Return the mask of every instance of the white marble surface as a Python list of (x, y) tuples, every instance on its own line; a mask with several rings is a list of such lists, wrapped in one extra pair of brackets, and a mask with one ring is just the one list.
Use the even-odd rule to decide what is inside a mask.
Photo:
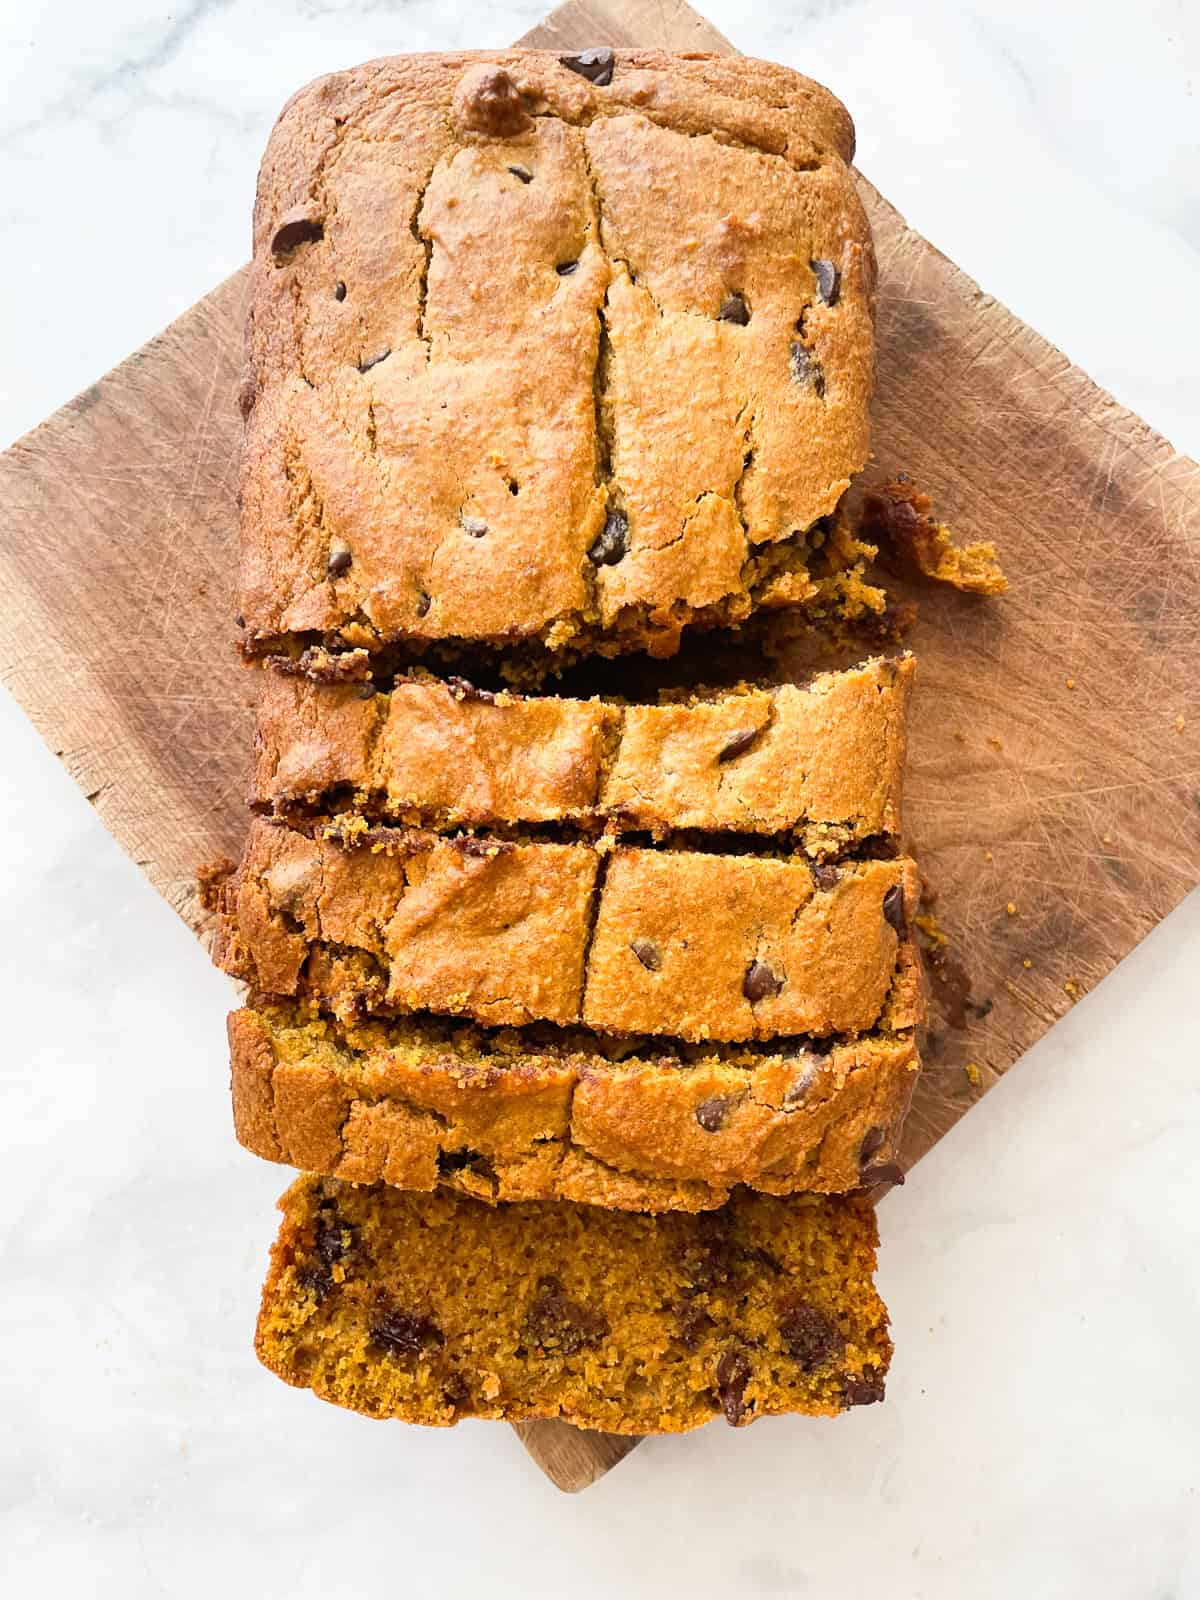
[[(1200, 951), (1200, 897), (1195, 896), (1030, 1055), (883, 1206), (883, 1283), (899, 1343), (887, 1404), (829, 1424), (788, 1420), (649, 1443), (586, 1496), (564, 1499), (537, 1475), (508, 1429), (475, 1424), (433, 1435), (347, 1417), (278, 1385), (252, 1362), (248, 1337), (281, 1172), (239, 1154), (229, 1131), (222, 1032), (227, 987), (116, 847), (11, 702), (0, 697), (0, 793), (10, 841), (0, 913), (0, 988), (7, 1028), (0, 1068), (0, 1140), (9, 1177), (0, 1236), (0, 1592), (16, 1595), (403, 1594), (778, 1596), (1186, 1598), (1200, 1594), (1200, 1230), (1193, 1196), (1200, 1115), (1200, 1031), (1192, 1009)], [(1200, 453), (1200, 115), (1200, 22), (1191, 0), (1103, 3), (713, 0), (708, 14), (736, 43), (822, 76), (856, 111), (862, 167), (928, 236), (1183, 448)], [(5, 198), (6, 288), (0, 308), (0, 439), (12, 439), (151, 335), (244, 258), (253, 170), (272, 115), (288, 92), (314, 73), (386, 50), (506, 42), (537, 19), (538, 0), (487, 6), (464, 0), (203, 0), (166, 11), (147, 0), (6, 0), (0, 11), (0, 190)]]

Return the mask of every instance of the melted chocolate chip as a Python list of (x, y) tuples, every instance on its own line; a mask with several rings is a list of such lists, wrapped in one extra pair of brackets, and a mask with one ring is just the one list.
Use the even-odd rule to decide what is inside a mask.
[(560, 277), (568, 276), (573, 274), (577, 271), (579, 264), (578, 260), (574, 260), (558, 264), (555, 270)]
[(614, 54), (611, 48), (601, 47), (587, 50), (574, 55), (560, 57), (560, 63), (570, 70), (579, 74), (597, 86), (605, 86), (611, 83), (614, 67)]
[(893, 1185), (903, 1185), (905, 1181), (903, 1169), (893, 1161), (866, 1166), (861, 1173), (860, 1181), (863, 1188), (871, 1187), (877, 1184), (886, 1183)]
[(728, 738), (718, 753), (718, 762), (723, 763), (733, 759), (747, 751), (755, 741), (762, 730), (758, 728), (747, 728), (736, 731)]
[(779, 1321), (779, 1328), (787, 1350), (803, 1372), (811, 1372), (845, 1348), (845, 1340), (836, 1325), (823, 1313), (806, 1301), (795, 1301), (785, 1307)]
[(388, 358), (391, 352), (390, 347), (385, 349), (359, 363), (358, 367), (359, 373), (365, 373)]
[(531, 1304), (525, 1320), (525, 1335), (528, 1341), (544, 1349), (555, 1349), (569, 1356), (585, 1346), (596, 1344), (609, 1334), (609, 1324), (605, 1317), (570, 1299), (557, 1276), (545, 1276), (538, 1281), (538, 1295)]
[(804, 345), (794, 341), (790, 346), (789, 371), (793, 381), (803, 386), (812, 388), (819, 397), (824, 395), (825, 383), (822, 369), (818, 361)]
[(416, 614), (419, 618), (427, 615), (431, 607), (431, 599), (430, 595), (424, 592), (419, 592), (416, 598)]
[(908, 934), (903, 889), (898, 885), (894, 885), (885, 892), (882, 904), (883, 916), (902, 939)]
[(727, 1421), (732, 1426), (738, 1426), (745, 1414), (744, 1393), (750, 1374), (749, 1363), (742, 1349), (734, 1349), (724, 1353), (717, 1364), (716, 1379), (718, 1399)]
[(840, 878), (840, 873), (838, 867), (828, 864), (816, 864), (811, 867), (812, 876), (817, 889), (826, 892), (831, 891), (837, 884)]
[(329, 577), (333, 578), (342, 576), (351, 569), (352, 561), (352, 552), (344, 545), (336, 544), (331, 547), (328, 558), (327, 569)]
[(245, 618), (243, 614), (239, 613), (234, 619), (235, 626), (241, 629), (245, 629), (246, 623)]
[(659, 946), (649, 939), (638, 939), (631, 942), (630, 949), (642, 966), (649, 971), (656, 972), (661, 970), (662, 962), (662, 955)]
[(496, 693), (477, 687), (464, 677), (451, 675), (445, 680), (453, 698), (461, 702), (471, 702), (487, 704), (495, 704)]
[(743, 983), (743, 993), (748, 1000), (754, 1003), (778, 994), (784, 986), (784, 980), (778, 977), (769, 965), (756, 959), (750, 963), (745, 972)]
[(886, 1136), (886, 1127), (876, 1125), (868, 1128), (862, 1140), (859, 1155), (860, 1166), (865, 1164), (869, 1159), (884, 1143)]
[(723, 302), (718, 314), (718, 320), (744, 326), (750, 322), (750, 314), (749, 309), (743, 297), (739, 294), (735, 293), (726, 298)]
[(335, 285), (334, 290), (334, 297), (336, 301), (342, 302), (346, 299), (347, 289), (346, 285), (344, 281), (339, 280)]
[(319, 1208), (315, 1224), (313, 1242), (309, 1256), (297, 1273), (298, 1281), (321, 1301), (333, 1287), (332, 1267), (343, 1260), (354, 1245), (354, 1230), (341, 1217), (332, 1201), (326, 1200)]
[(523, 184), (528, 184), (532, 182), (533, 174), (531, 170), (522, 165), (515, 164), (508, 167), (508, 171), (517, 178)]
[(730, 1107), (729, 1098), (721, 1096), (712, 1096), (700, 1103), (695, 1110), (695, 1119), (702, 1129), (709, 1133), (715, 1133), (723, 1127)]
[(815, 276), (818, 295), (825, 304), (831, 306), (837, 303), (840, 292), (840, 272), (832, 261), (827, 259), (815, 259), (810, 262), (810, 266)]
[(299, 246), (321, 240), (324, 235), (323, 221), (315, 218), (300, 216), (285, 219), (276, 230), (271, 242), (271, 251), (277, 262), (285, 261)]
[(711, 1316), (692, 1300), (679, 1309), (677, 1313), (680, 1340), (688, 1350), (694, 1350), (698, 1348), (706, 1333), (715, 1325)]
[(432, 1347), (441, 1347), (444, 1343), (444, 1335), (431, 1317), (400, 1307), (382, 1290), (377, 1296), (369, 1326), (370, 1339), (379, 1348), (390, 1353), (406, 1355), (418, 1355)]
[(588, 552), (589, 559), (597, 566), (614, 565), (624, 557), (628, 550), (628, 519), (624, 513), (615, 510), (609, 512), (603, 530)]
[(876, 1367), (865, 1367), (860, 1375), (846, 1375), (843, 1386), (843, 1394), (846, 1407), (876, 1403), (884, 1398), (884, 1376)]
[(453, 1373), (443, 1382), (443, 1399), (458, 1412), (471, 1404), (471, 1391), (462, 1373)]

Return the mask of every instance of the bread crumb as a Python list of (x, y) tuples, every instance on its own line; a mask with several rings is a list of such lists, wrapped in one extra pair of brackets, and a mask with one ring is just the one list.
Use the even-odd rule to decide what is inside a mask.
[(990, 747), (998, 751), (1002, 750), (1003, 748), (1002, 742), (997, 738), (993, 736), (989, 736), (987, 742)]
[(1077, 979), (1073, 978), (1068, 978), (1063, 985), (1064, 990), (1073, 1001), (1080, 996), (1081, 988)]
[(1066, 686), (1068, 690), (1074, 690), (1076, 686), (1076, 680), (1070, 676), (1065, 679)]
[(964, 1070), (967, 1077), (972, 1086), (977, 1086), (980, 1084), (982, 1075), (979, 1066), (973, 1062), (969, 1062), (965, 1064)]
[(1027, 969), (1031, 969), (1033, 964), (1030, 958), (1023, 958), (1022, 963), (1023, 968)]
[(993, 853), (989, 850), (985, 850), (984, 854), (986, 862), (992, 862), (994, 859)]
[(1178, 714), (1175, 720), (1175, 726), (1177, 733), (1183, 734), (1186, 724), (1183, 714)]
[(915, 924), (925, 937), (933, 949), (940, 949), (948, 945), (948, 939), (937, 923), (936, 915), (931, 911), (914, 917)]
[(1017, 906), (1015, 902), (1009, 901), (1006, 906), (1006, 912), (1010, 917), (1017, 915)]

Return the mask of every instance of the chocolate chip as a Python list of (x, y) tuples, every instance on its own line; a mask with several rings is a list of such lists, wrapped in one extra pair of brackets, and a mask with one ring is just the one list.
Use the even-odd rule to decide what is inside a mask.
[(465, 532), (473, 538), (480, 538), (487, 534), (488, 526), (484, 520), (464, 514), (460, 518), (461, 524)]
[(370, 357), (359, 363), (358, 367), (359, 373), (365, 373), (388, 358), (391, 352), (390, 348), (385, 348), (380, 352)]
[(418, 592), (416, 600), (416, 614), (419, 618), (427, 615), (431, 607), (431, 597), (426, 592)]
[(346, 285), (344, 281), (339, 280), (335, 285), (334, 290), (334, 297), (336, 301), (342, 302), (346, 299), (347, 289)]
[(753, 1003), (776, 995), (782, 990), (784, 983), (767, 964), (756, 959), (750, 963), (746, 970), (742, 986), (745, 997)]
[(490, 1182), (494, 1182), (496, 1178), (495, 1168), (489, 1160), (476, 1150), (466, 1148), (453, 1151), (440, 1150), (437, 1157), (437, 1170), (439, 1178), (447, 1178), (464, 1171), (469, 1171)]
[(869, 1159), (884, 1143), (886, 1136), (886, 1129), (882, 1126), (871, 1126), (867, 1131), (862, 1140), (859, 1155), (860, 1165), (865, 1164)]
[(696, 1107), (694, 1115), (697, 1122), (703, 1130), (709, 1133), (715, 1133), (723, 1127), (730, 1105), (728, 1098), (721, 1096), (712, 1096), (703, 1101)]
[(386, 1293), (380, 1292), (377, 1296), (369, 1327), (370, 1338), (375, 1345), (386, 1352), (407, 1355), (417, 1355), (432, 1347), (441, 1347), (444, 1343), (444, 1335), (431, 1317), (397, 1306)]
[(803, 1372), (811, 1372), (845, 1348), (845, 1340), (836, 1325), (823, 1313), (808, 1302), (796, 1301), (785, 1307), (779, 1321), (779, 1328), (787, 1350)]
[(863, 1188), (871, 1187), (877, 1184), (886, 1183), (893, 1185), (904, 1185), (905, 1175), (898, 1163), (891, 1161), (868, 1166), (863, 1169), (860, 1176), (860, 1183)]
[(482, 838), (471, 835), (448, 838), (447, 843), (462, 856), (479, 859), (493, 859), (511, 852), (515, 849), (514, 843), (509, 840), (490, 838)]
[(822, 301), (829, 306), (836, 304), (840, 293), (840, 272), (832, 261), (827, 259), (815, 259), (810, 262), (810, 266), (815, 276), (818, 294)]
[(882, 904), (883, 915), (901, 939), (907, 936), (907, 924), (903, 888), (898, 885), (894, 885), (885, 892)]
[(333, 544), (330, 549), (327, 564), (327, 569), (329, 577), (333, 578), (342, 576), (351, 569), (352, 561), (352, 552), (343, 544)]
[(271, 241), (271, 252), (278, 263), (288, 258), (299, 246), (321, 240), (324, 234), (323, 221), (307, 216), (289, 216), (279, 225)]
[(239, 613), (234, 619), (235, 626), (236, 626), (240, 629), (244, 629), (246, 625), (244, 614)]
[(611, 48), (601, 47), (587, 50), (574, 55), (560, 57), (560, 63), (566, 68), (583, 76), (595, 85), (605, 86), (611, 83), (614, 66), (614, 54)]
[(609, 1334), (609, 1321), (601, 1314), (594, 1312), (568, 1297), (560, 1280), (555, 1276), (543, 1276), (538, 1283), (538, 1294), (527, 1312), (524, 1332), (529, 1342), (545, 1349), (554, 1349), (566, 1355), (570, 1355), (587, 1346), (596, 1344)]
[(762, 730), (756, 727), (738, 730), (728, 738), (718, 753), (718, 762), (722, 763), (733, 759), (745, 752), (755, 741)]
[(699, 1222), (700, 1236), (687, 1244), (681, 1254), (681, 1264), (687, 1285), (683, 1292), (687, 1298), (720, 1289), (736, 1290), (739, 1273), (739, 1255), (728, 1236), (720, 1213), (703, 1213)]
[(628, 519), (624, 513), (615, 510), (609, 512), (603, 530), (588, 552), (589, 559), (597, 566), (614, 565), (626, 555), (628, 548)]
[(519, 179), (522, 184), (527, 184), (531, 183), (533, 176), (532, 171), (523, 165), (510, 165), (507, 170), (513, 175)]
[(840, 873), (838, 867), (828, 864), (816, 864), (811, 866), (811, 873), (816, 887), (823, 892), (831, 891), (837, 884), (840, 878)]
[(804, 1099), (815, 1080), (819, 1069), (816, 1060), (809, 1059), (784, 1094), (781, 1102), (785, 1105), (793, 1105)]
[(377, 691), (374, 682), (367, 681), (359, 685), (357, 691), (358, 698), (362, 700), (368, 700), (374, 698)]
[(344, 1222), (333, 1203), (328, 1201), (321, 1203), (317, 1215), (311, 1252), (297, 1274), (301, 1286), (311, 1291), (321, 1301), (332, 1288), (334, 1283), (332, 1267), (343, 1260), (354, 1245), (354, 1229)]
[(574, 260), (558, 264), (555, 270), (560, 277), (572, 275), (578, 268), (579, 264), (578, 260)]
[(870, 1366), (864, 1368), (860, 1375), (846, 1375), (842, 1390), (846, 1407), (876, 1403), (884, 1399), (884, 1374), (874, 1367)]
[(743, 1351), (736, 1349), (724, 1353), (719, 1360), (716, 1371), (716, 1383), (719, 1402), (728, 1423), (732, 1426), (739, 1425), (745, 1414), (744, 1393), (750, 1374), (750, 1366)]
[(464, 677), (452, 675), (445, 680), (453, 698), (461, 702), (471, 702), (487, 704), (495, 704), (496, 694), (476, 686)]
[(789, 369), (792, 380), (804, 386), (812, 388), (819, 397), (824, 395), (825, 387), (823, 371), (818, 361), (804, 345), (798, 342), (792, 342), (790, 349)]
[(471, 1392), (469, 1386), (461, 1373), (453, 1373), (443, 1382), (443, 1397), (446, 1403), (458, 1410), (462, 1410), (471, 1403)]
[(713, 1318), (693, 1300), (678, 1310), (679, 1338), (688, 1350), (695, 1350), (702, 1341), (704, 1336), (715, 1324)]
[(749, 309), (743, 297), (739, 294), (735, 293), (726, 298), (723, 302), (718, 314), (718, 320), (743, 326), (749, 323), (750, 317)]
[(629, 947), (640, 963), (646, 969), (653, 972), (661, 971), (662, 961), (661, 949), (654, 942), (647, 939), (638, 939), (631, 942)]

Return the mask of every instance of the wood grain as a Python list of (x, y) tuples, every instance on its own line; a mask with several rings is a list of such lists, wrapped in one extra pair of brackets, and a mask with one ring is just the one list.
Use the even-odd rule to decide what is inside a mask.
[[(996, 540), (1013, 584), (1001, 603), (925, 591), (913, 644), (921, 659), (908, 788), (909, 830), (949, 943), (935, 969), (935, 1025), (904, 1148), (910, 1165), (1084, 992), (1106, 974), (1200, 879), (1200, 471), (931, 248), (864, 180), (880, 258), (880, 382), (875, 433), (878, 470), (907, 469), (936, 495), (940, 509), (962, 535)], [(240, 273), (0, 458), (1, 559), (7, 604), (0, 612), (0, 673), (130, 855), (200, 936), (208, 931), (193, 888), (196, 863), (236, 852), (245, 826), (241, 800), (250, 742), (250, 679), (233, 654), (234, 480), (239, 424), (234, 404), (246, 286)], [(729, 43), (677, 0), (571, 0), (521, 42), (565, 50), (603, 43), (730, 51)], [(533, 1457), (561, 1488), (580, 1489), (610, 1468), (636, 1443), (544, 1423), (518, 1429)]]

